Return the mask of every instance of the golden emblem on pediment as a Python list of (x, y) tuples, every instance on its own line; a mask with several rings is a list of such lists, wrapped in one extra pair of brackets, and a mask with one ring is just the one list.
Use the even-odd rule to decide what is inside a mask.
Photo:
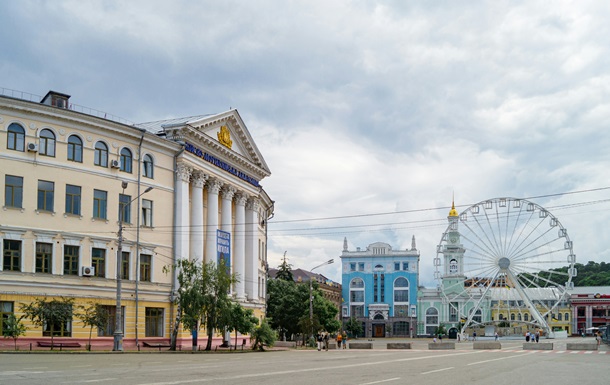
[(217, 136), (220, 143), (229, 148), (233, 147), (232, 146), (232, 142), (229, 129), (225, 126), (221, 126)]

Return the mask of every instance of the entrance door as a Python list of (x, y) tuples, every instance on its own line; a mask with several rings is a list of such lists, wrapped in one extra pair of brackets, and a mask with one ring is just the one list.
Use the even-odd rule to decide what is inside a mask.
[(385, 324), (377, 324), (373, 325), (373, 337), (381, 338), (379, 337), (385, 337)]

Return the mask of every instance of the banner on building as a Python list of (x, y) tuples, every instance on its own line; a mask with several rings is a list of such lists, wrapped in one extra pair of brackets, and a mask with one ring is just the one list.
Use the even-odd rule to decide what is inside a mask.
[(217, 262), (218, 266), (225, 265), (228, 273), (230, 273), (231, 259), (231, 233), (220, 230), (217, 230)]

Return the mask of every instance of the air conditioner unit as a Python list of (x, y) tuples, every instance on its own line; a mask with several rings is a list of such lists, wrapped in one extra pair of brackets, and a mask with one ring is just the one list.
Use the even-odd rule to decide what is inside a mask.
[(90, 266), (82, 266), (82, 276), (94, 276), (95, 274), (95, 268)]
[(27, 150), (30, 152), (38, 152), (38, 144), (34, 143), (28, 143), (27, 146)]
[(120, 162), (117, 160), (111, 160), (111, 164), (110, 162), (111, 168), (120, 168)]

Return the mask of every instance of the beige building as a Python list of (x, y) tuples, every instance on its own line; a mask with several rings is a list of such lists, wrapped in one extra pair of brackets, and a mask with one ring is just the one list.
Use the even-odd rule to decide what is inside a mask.
[[(0, 96), (0, 179), (4, 185), (0, 192), (2, 207), (0, 225), (0, 315), (21, 314), (21, 305), (37, 298), (73, 297), (76, 306), (98, 303), (105, 305), (114, 318), (117, 306), (117, 266), (121, 269), (121, 303), (125, 345), (127, 349), (140, 341), (168, 339), (175, 314), (171, 300), (177, 289), (174, 275), (163, 271), (179, 257), (203, 261), (216, 261), (221, 247), (225, 254), (230, 253), (230, 266), (240, 279), (232, 293), (243, 305), (254, 309), (258, 316), (263, 316), (266, 257), (266, 219), (272, 215), (273, 203), (259, 183), (270, 172), (237, 111), (233, 110), (221, 114), (138, 125), (122, 122), (103, 113), (72, 104), (68, 95), (50, 91), (43, 99), (22, 93), (9, 95)], [(75, 317), (70, 324), (36, 327), (30, 324), (24, 341), (45, 339), (51, 335), (73, 339), (87, 339), (90, 331)], [(96, 333), (94, 345), (112, 345), (115, 321), (111, 319), (106, 327)], [(117, 265), (118, 233), (122, 226), (121, 263)]]

